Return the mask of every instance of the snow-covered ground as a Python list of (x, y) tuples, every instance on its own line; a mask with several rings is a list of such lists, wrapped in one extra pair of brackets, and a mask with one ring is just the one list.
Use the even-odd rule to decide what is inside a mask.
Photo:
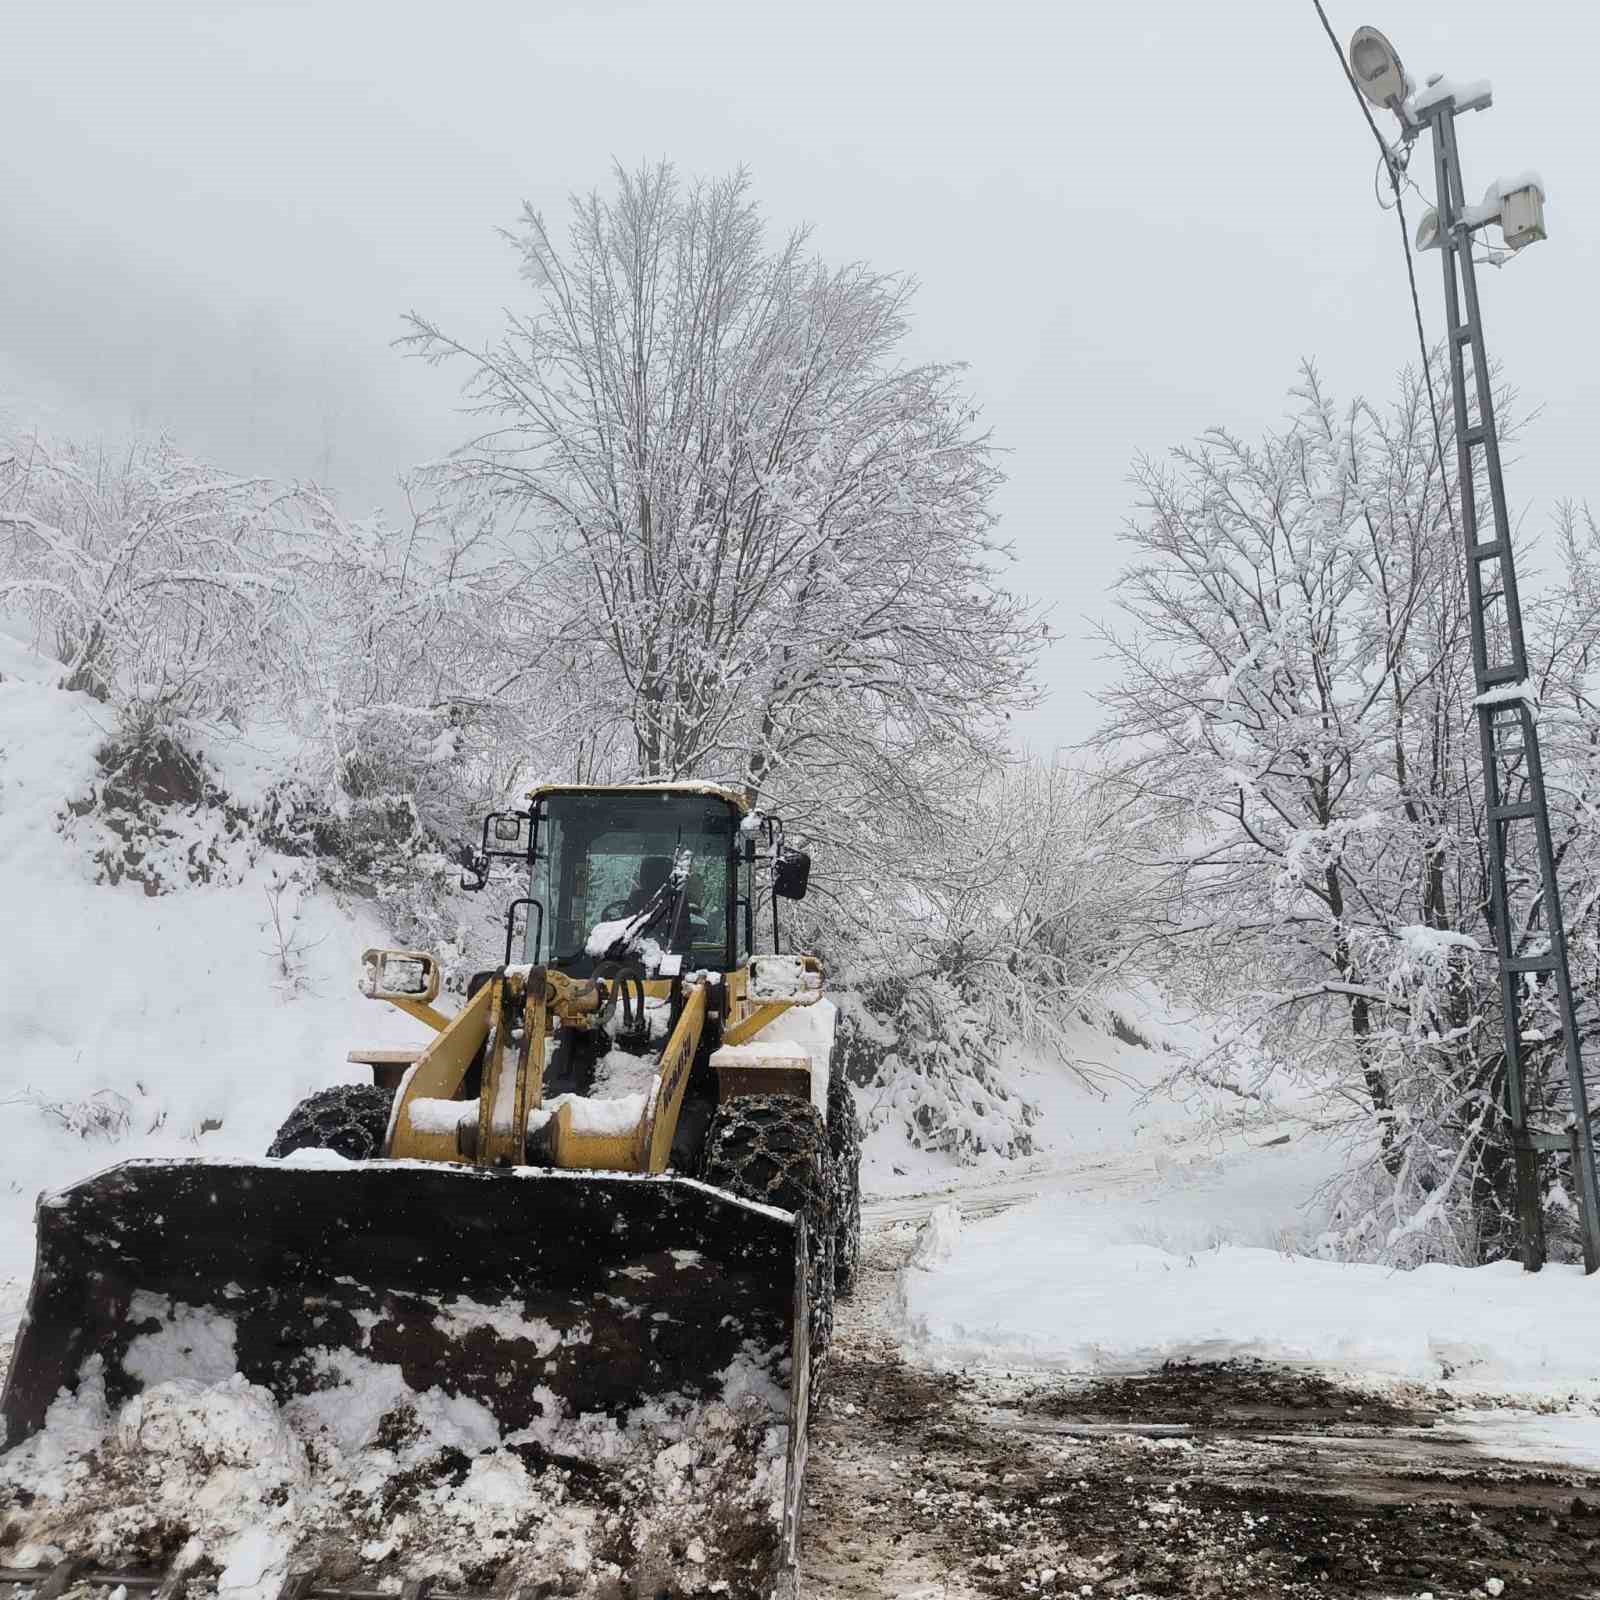
[[(274, 879), (301, 865), (205, 824), (169, 845), (175, 855), (196, 841), (222, 858), (211, 883), (148, 897), (139, 883), (96, 884), (92, 851), (98, 822), (69, 812), (103, 778), (94, 756), (110, 734), (105, 706), (52, 686), (60, 668), (0, 634), (0, 1033), (7, 1051), (0, 1086), (0, 1351), (8, 1350), (32, 1269), (35, 1196), (131, 1156), (259, 1155), (294, 1102), (320, 1086), (368, 1077), (343, 1059), (349, 1046), (416, 1043), (419, 1025), (357, 995), (359, 951), (388, 941), (370, 912), (290, 885), (279, 900), (297, 947), (292, 981), (282, 974), (268, 893)], [(225, 753), (227, 788), (239, 799), (275, 775), (273, 754), (236, 746)]]
[[(1131, 1023), (1118, 1038), (1106, 1023), (1083, 1020), (1070, 1041), (1072, 1066), (1015, 1056), (1007, 1062), (1009, 1086), (1039, 1106), (1034, 1158), (964, 1168), (942, 1155), (909, 1149), (888, 1127), (875, 1132), (864, 1144), (863, 1189), (879, 1219), (926, 1214), (941, 1191), (957, 1193), (968, 1212), (1038, 1194), (1081, 1215), (1104, 1238), (1188, 1251), (1227, 1242), (1309, 1250), (1325, 1225), (1319, 1191), (1340, 1169), (1345, 1154), (1337, 1144), (1312, 1132), (1292, 1102), (1275, 1111), (1234, 1100), (1174, 1100), (1157, 1088), (1182, 1060), (1182, 1051), (1203, 1042), (1196, 1028), (1162, 1019), (1160, 997), (1143, 989), (1113, 997), (1112, 1014)], [(870, 1115), (871, 1092), (863, 1091), (861, 1109)]]
[(934, 1215), (918, 1263), (902, 1275), (902, 1297), (908, 1334), (946, 1358), (1016, 1359), (1084, 1371), (1143, 1371), (1167, 1361), (1252, 1358), (1333, 1366), (1353, 1373), (1430, 1381), (1456, 1378), (1477, 1388), (1523, 1387), (1585, 1389), (1600, 1399), (1600, 1339), (1595, 1326), (1596, 1290), (1577, 1267), (1554, 1266), (1532, 1276), (1510, 1261), (1472, 1270), (1435, 1264), (1406, 1272), (1250, 1246), (1175, 1249), (1139, 1242), (1101, 1228), (1096, 1210), (1050, 1196), (963, 1228), (952, 1204)]
[[(1147, 1371), (1168, 1362), (1258, 1359), (1314, 1368), (1366, 1385), (1421, 1382), (1456, 1398), (1453, 1422), (1499, 1454), (1592, 1466), (1600, 1457), (1600, 1288), (1573, 1266), (1551, 1266), (1532, 1276), (1510, 1261), (1474, 1270), (1433, 1264), (1410, 1272), (1320, 1258), (1324, 1188), (1345, 1154), (1293, 1112), (1182, 1105), (1146, 1092), (1171, 1070), (1168, 1049), (1119, 1041), (1086, 1024), (1078, 1046), (1097, 1076), (1098, 1094), (1061, 1066), (1017, 1067), (1012, 1080), (1041, 1103), (1041, 1155), (1030, 1170), (960, 1174), (941, 1161), (870, 1143), (868, 1218), (921, 1224), (921, 1234), (897, 1285), (895, 1316), (908, 1353), (933, 1366), (1030, 1366), (1083, 1375)], [(1121, 1006), (1155, 1042), (1164, 1037), (1150, 996), (1131, 996)]]

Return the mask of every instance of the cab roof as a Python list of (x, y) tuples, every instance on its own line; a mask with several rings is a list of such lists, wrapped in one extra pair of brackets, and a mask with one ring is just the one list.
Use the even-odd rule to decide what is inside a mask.
[(726, 786), (699, 780), (653, 780), (634, 783), (605, 785), (573, 783), (546, 783), (537, 785), (527, 793), (530, 803), (551, 794), (661, 794), (716, 798), (730, 805), (742, 815), (748, 815), (752, 808), (742, 792)]

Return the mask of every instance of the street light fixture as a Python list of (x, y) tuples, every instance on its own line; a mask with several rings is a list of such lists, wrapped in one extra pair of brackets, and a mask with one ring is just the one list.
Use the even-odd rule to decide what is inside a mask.
[(1440, 248), (1440, 226), (1437, 208), (1430, 207), (1423, 214), (1416, 229), (1415, 246), (1420, 251)]
[(1352, 70), (1363, 95), (1373, 104), (1380, 107), (1391, 108), (1405, 97), (1406, 89), (1405, 75), (1399, 56), (1385, 36), (1376, 29), (1364, 26), (1357, 29), (1351, 40), (1349, 55)]

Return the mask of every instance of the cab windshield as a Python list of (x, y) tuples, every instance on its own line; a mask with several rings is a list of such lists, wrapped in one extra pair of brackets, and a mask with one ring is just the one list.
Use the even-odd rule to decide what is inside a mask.
[(543, 797), (531, 893), (539, 908), (528, 921), (527, 960), (552, 964), (581, 977), (593, 968), (595, 958), (585, 949), (596, 926), (632, 917), (646, 907), (671, 874), (680, 852), (687, 852), (687, 908), (674, 939), (670, 914), (659, 917), (646, 934), (666, 952), (682, 955), (684, 968), (724, 970), (732, 966), (737, 921), (734, 888), (737, 881), (738, 814), (732, 805), (714, 797), (642, 791), (638, 793), (555, 793)]

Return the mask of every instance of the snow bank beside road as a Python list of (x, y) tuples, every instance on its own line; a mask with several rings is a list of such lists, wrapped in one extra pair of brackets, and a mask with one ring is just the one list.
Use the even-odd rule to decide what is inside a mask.
[(905, 1333), (935, 1359), (1034, 1363), (1085, 1371), (1143, 1371), (1168, 1360), (1253, 1358), (1302, 1363), (1423, 1381), (1453, 1378), (1484, 1385), (1600, 1385), (1600, 1343), (1594, 1324), (1595, 1291), (1578, 1267), (1550, 1266), (1535, 1277), (1509, 1262), (1473, 1269), (1433, 1265), (1406, 1272), (1238, 1246), (1179, 1253), (1138, 1242), (1112, 1242), (1085, 1217), (1049, 1198), (967, 1227), (941, 1266), (903, 1270), (899, 1299)]
[[(1096, 1087), (1059, 1066), (1020, 1065), (1016, 1081), (1042, 1108), (1036, 1131), (1046, 1157), (996, 1176), (971, 1174), (950, 1199), (977, 1209), (1022, 1202), (999, 1215), (962, 1223), (953, 1207), (940, 1207), (901, 1278), (897, 1306), (905, 1337), (933, 1360), (1036, 1364), (1086, 1372), (1139, 1372), (1172, 1360), (1262, 1359), (1487, 1391), (1580, 1391), (1600, 1402), (1600, 1338), (1594, 1324), (1595, 1288), (1576, 1267), (1552, 1266), (1534, 1277), (1512, 1262), (1474, 1270), (1436, 1265), (1409, 1271), (1320, 1259), (1314, 1252), (1326, 1222), (1322, 1194), (1349, 1154), (1339, 1143), (1313, 1131), (1295, 1106), (1183, 1105), (1151, 1092), (1197, 1039), (1159, 1022), (1155, 996), (1121, 996), (1119, 1038), (1086, 1023), (1074, 1049)], [(880, 1196), (943, 1177), (929, 1167), (902, 1174), (877, 1166), (872, 1186)], [(900, 1202), (885, 1199), (867, 1207), (891, 1221)]]

